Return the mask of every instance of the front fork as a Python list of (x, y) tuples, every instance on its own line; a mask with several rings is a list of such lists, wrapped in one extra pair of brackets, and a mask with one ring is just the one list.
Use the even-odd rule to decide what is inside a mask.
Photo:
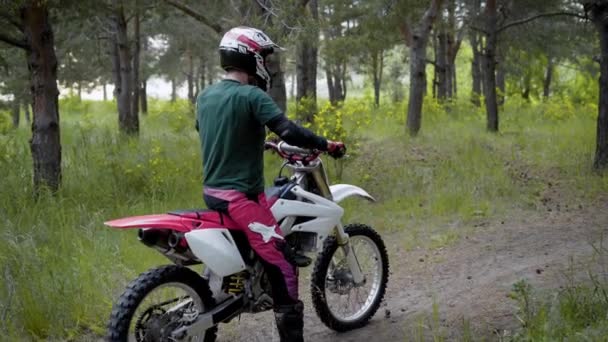
[(344, 231), (343, 226), (340, 224), (336, 226), (336, 238), (339, 246), (343, 251), (346, 258), (347, 263), (352, 274), (355, 285), (361, 285), (365, 282), (365, 278), (362, 272), (358, 261), (353, 249), (349, 241), (349, 235)]

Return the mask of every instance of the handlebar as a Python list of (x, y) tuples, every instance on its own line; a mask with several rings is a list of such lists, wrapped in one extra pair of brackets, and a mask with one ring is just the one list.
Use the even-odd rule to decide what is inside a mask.
[(266, 141), (264, 145), (265, 149), (271, 149), (275, 151), (283, 158), (291, 162), (299, 161), (305, 164), (307, 164), (317, 159), (322, 152), (318, 150), (310, 149), (306, 149), (290, 145), (282, 141), (277, 143), (270, 141)]

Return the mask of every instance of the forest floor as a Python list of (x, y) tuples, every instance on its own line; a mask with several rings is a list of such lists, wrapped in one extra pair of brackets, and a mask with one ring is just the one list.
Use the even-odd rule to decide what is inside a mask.
[[(596, 253), (597, 246), (608, 231), (608, 203), (605, 198), (596, 199), (594, 204), (588, 206), (578, 205), (574, 208), (560, 206), (560, 191), (550, 190), (543, 196), (543, 210), (513, 212), (503, 219), (477, 222), (472, 233), (448, 247), (436, 249), (416, 249), (407, 251), (400, 247), (402, 237), (399, 232), (384, 235), (389, 253), (391, 273), (387, 292), (382, 306), (369, 325), (355, 331), (336, 334), (321, 323), (310, 304), (308, 276), (301, 275), (301, 291), (307, 304), (305, 315), (305, 338), (309, 341), (399, 341), (422, 340), (500, 340), (513, 334), (520, 324), (517, 319), (517, 302), (509, 297), (515, 282), (525, 280), (536, 289), (556, 290), (574, 282), (586, 282), (588, 271), (606, 276), (604, 255)], [(275, 325), (270, 312), (253, 316), (246, 315), (220, 328), (219, 341), (279, 341)]]

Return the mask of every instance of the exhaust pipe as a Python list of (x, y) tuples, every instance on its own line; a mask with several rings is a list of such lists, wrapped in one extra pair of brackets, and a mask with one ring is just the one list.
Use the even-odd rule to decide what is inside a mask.
[(147, 246), (157, 250), (173, 262), (182, 265), (190, 265), (199, 264), (200, 262), (189, 249), (187, 242), (183, 236), (168, 229), (142, 228), (138, 232), (138, 239)]
[(162, 229), (143, 228), (138, 230), (138, 240), (145, 244), (146, 246), (157, 249), (163, 254), (168, 252), (172, 249), (168, 242), (170, 234), (170, 231)]

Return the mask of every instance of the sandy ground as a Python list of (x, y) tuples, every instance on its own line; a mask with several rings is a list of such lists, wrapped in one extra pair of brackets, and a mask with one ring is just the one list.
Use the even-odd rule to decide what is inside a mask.
[[(345, 333), (336, 333), (324, 326), (316, 316), (310, 304), (305, 310), (305, 341), (402, 341), (419, 340), (421, 331), (425, 340), (431, 339), (432, 331), (439, 332), (448, 340), (459, 340), (463, 330), (463, 322), (468, 322), (475, 339), (497, 340), (512, 333), (517, 326), (515, 301), (508, 297), (515, 282), (525, 279), (536, 288), (556, 289), (572, 281), (583, 282), (590, 267), (597, 274), (608, 275), (601, 265), (608, 265), (594, 249), (608, 231), (608, 204), (606, 200), (597, 200), (593, 207), (560, 208), (557, 198), (543, 202), (542, 210), (535, 212), (522, 212), (500, 221), (479, 222), (474, 231), (449, 247), (436, 250), (423, 250), (405, 251), (400, 246), (401, 237), (398, 232), (384, 236), (389, 252), (391, 271), (388, 288), (383, 305), (369, 324), (361, 329)], [(219, 341), (279, 341), (271, 312), (254, 315), (245, 315), (227, 325), (220, 326)], [(305, 302), (309, 300), (309, 277), (301, 277), (301, 289)], [(439, 310), (439, 327), (430, 318), (434, 302)]]

